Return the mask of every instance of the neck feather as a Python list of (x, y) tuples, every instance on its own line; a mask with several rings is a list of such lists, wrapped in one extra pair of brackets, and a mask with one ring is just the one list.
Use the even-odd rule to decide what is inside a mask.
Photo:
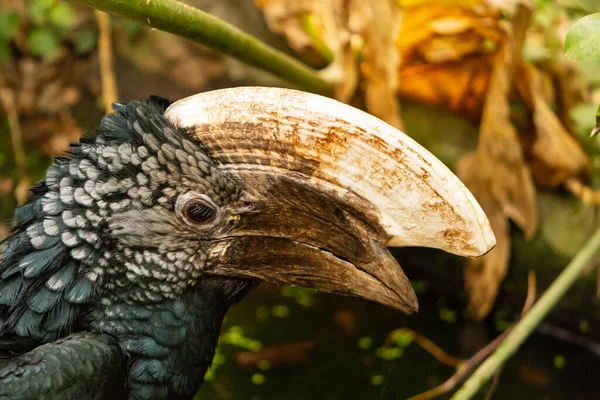
[(192, 396), (199, 388), (207, 370), (211, 365), (224, 315), (230, 306), (242, 299), (254, 285), (247, 281), (222, 279), (217, 277), (203, 279), (197, 287), (184, 293), (181, 297), (175, 300), (146, 305), (118, 303), (105, 305), (92, 313), (93, 330), (107, 333), (116, 336), (123, 350), (130, 356), (129, 385), (132, 398), (147, 399), (181, 396)]

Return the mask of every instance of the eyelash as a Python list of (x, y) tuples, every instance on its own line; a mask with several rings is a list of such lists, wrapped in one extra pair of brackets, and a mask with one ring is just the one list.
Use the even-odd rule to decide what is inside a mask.
[(189, 225), (201, 228), (213, 225), (220, 215), (220, 209), (210, 198), (205, 195), (196, 193), (186, 193), (179, 196), (176, 203), (177, 214)]
[(215, 219), (217, 215), (217, 210), (210, 204), (206, 202), (199, 199), (191, 199), (183, 206), (182, 213), (186, 217), (188, 221), (194, 224), (201, 224), (203, 225), (212, 223)]

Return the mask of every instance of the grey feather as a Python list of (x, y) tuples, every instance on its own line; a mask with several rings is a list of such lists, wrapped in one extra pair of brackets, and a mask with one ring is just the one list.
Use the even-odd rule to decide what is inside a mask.
[(53, 291), (46, 288), (41, 288), (31, 297), (29, 299), (27, 303), (29, 308), (34, 311), (38, 313), (44, 313), (48, 311), (53, 308), (62, 296), (62, 292)]
[(56, 291), (62, 291), (67, 285), (71, 283), (74, 275), (74, 264), (71, 263), (61, 268), (50, 277), (46, 282), (45, 286), (49, 289)]
[(73, 287), (69, 289), (65, 297), (69, 302), (77, 304), (82, 304), (88, 302), (92, 298), (94, 294), (93, 289), (93, 285), (91, 281), (87, 279), (82, 279), (73, 286)]

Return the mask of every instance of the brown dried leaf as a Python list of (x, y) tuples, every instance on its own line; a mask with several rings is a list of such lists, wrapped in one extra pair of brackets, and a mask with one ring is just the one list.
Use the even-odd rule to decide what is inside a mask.
[(478, 160), (476, 173), (480, 179), (487, 182), (486, 189), (494, 200), (498, 202), (504, 215), (512, 219), (525, 233), (529, 237), (533, 235), (537, 225), (537, 220), (535, 208), (535, 191), (530, 172), (525, 162), (523, 152), (515, 128), (510, 119), (510, 110), (508, 97), (511, 83), (510, 62), (508, 54), (504, 49), (499, 52), (492, 74), (482, 118), (480, 129), (480, 141), (476, 154)]
[(312, 27), (314, 32), (334, 56), (334, 60), (323, 72), (324, 77), (336, 83), (335, 94), (337, 99), (344, 102), (348, 102), (356, 90), (358, 81), (358, 68), (356, 58), (352, 50), (352, 33), (349, 28), (348, 13), (345, 6), (346, 0), (327, 0), (323, 1), (311, 0), (300, 2), (292, 0), (255, 0), (256, 5), (260, 8), (271, 31), (283, 35), (292, 49), (301, 54), (306, 54), (310, 52), (319, 52), (315, 45), (314, 41), (303, 25), (303, 21), (308, 21)]
[(515, 67), (520, 61), (520, 49), (531, 11), (521, 6), (513, 22), (513, 35), (501, 48), (496, 57), (485, 102), (480, 131), (480, 142), (476, 151), (468, 155), (458, 164), (458, 174), (466, 185), (471, 189), (490, 219), (497, 241), (496, 249), (480, 259), (469, 262), (465, 271), (465, 283), (469, 298), (469, 305), (478, 319), (485, 317), (493, 305), (499, 288), (506, 274), (508, 266), (510, 244), (508, 234), (508, 218), (512, 219), (524, 232), (526, 237), (531, 237), (537, 228), (537, 215), (535, 203), (535, 190), (531, 174), (525, 162), (523, 152), (515, 128), (510, 119), (509, 97)]
[(360, 64), (366, 107), (369, 112), (401, 130), (403, 126), (400, 115), (400, 107), (397, 97), (397, 89), (399, 84), (397, 71), (400, 63), (400, 56), (395, 47), (395, 38), (400, 27), (400, 11), (395, 1), (385, 0), (353, 0), (349, 10), (351, 31), (361, 37), (364, 43), (362, 50), (362, 60)]
[(402, 66), (399, 72), (401, 84), (399, 88), (399, 95), (403, 98), (447, 108), (473, 119), (480, 119), (494, 57), (493, 53), (484, 56), (470, 57), (464, 60), (439, 64), (417, 63)]
[(183, 88), (190, 89), (196, 91), (203, 90), (207, 82), (223, 75), (225, 66), (220, 55), (209, 49), (199, 46), (173, 35), (166, 35), (153, 31), (147, 31), (134, 42), (123, 37), (115, 42), (117, 54), (142, 71), (159, 75), (165, 75), (170, 80), (165, 85), (173, 86), (173, 82)]
[(418, 2), (402, 0), (403, 12), (403, 21), (396, 45), (402, 61), (399, 70), (400, 82), (399, 93), (402, 97), (446, 107), (475, 119), (479, 118), (482, 111), (493, 61), (497, 49), (508, 35), (501, 23), (501, 14), (498, 8), (493, 8), (480, 1), (436, 1)]
[(505, 38), (506, 34), (500, 23), (501, 13), (496, 9), (490, 9), (481, 4), (477, 7), (462, 6), (460, 2), (449, 5), (439, 2), (434, 4), (403, 7), (403, 21), (396, 45), (402, 56), (403, 63), (410, 64), (416, 62), (440, 63), (450, 61), (458, 61), (470, 56), (488, 53), (494, 48)]
[(477, 153), (471, 153), (463, 158), (457, 166), (458, 173), (481, 205), (489, 220), (497, 240), (496, 247), (483, 257), (467, 260), (464, 272), (465, 288), (469, 297), (469, 308), (477, 319), (482, 319), (489, 313), (493, 305), (501, 283), (506, 276), (510, 254), (510, 238), (508, 221), (499, 203), (490, 195), (491, 189), (486, 186), (492, 182), (482, 180), (477, 171), (481, 168), (479, 164), (479, 158)]
[(322, 71), (323, 76), (335, 83), (335, 96), (340, 101), (349, 102), (358, 88), (359, 80), (365, 93), (365, 104), (368, 111), (396, 127), (402, 128), (399, 103), (397, 99), (399, 55), (395, 47), (395, 42), (400, 24), (400, 11), (397, 3), (392, 0), (311, 0), (300, 2), (293, 0), (255, 0), (256, 4), (260, 7), (271, 30), (284, 35), (292, 48), (301, 53), (306, 53), (308, 48), (317, 53), (319, 48), (304, 27), (302, 21), (310, 20), (312, 25), (319, 34), (319, 42), (324, 43), (334, 56), (333, 62)]
[(522, 64), (518, 75), (517, 86), (519, 93), (533, 113), (533, 120), (536, 132), (526, 145), (526, 150), (530, 159), (530, 167), (537, 184), (549, 187), (555, 187), (564, 183), (567, 179), (575, 177), (588, 177), (590, 172), (590, 160), (574, 137), (569, 134), (557, 116), (551, 109), (543, 95), (542, 86), (543, 82), (538, 71), (532, 65)]

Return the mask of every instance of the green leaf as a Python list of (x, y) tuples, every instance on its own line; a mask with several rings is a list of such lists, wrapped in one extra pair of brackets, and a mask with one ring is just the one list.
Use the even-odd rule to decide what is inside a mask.
[(33, 25), (37, 26), (41, 26), (47, 21), (48, 11), (55, 1), (53, 0), (32, 0), (27, 6), (27, 12), (29, 20)]
[(91, 52), (94, 48), (96, 44), (96, 34), (93, 30), (89, 29), (78, 31), (73, 40), (73, 42), (75, 51), (79, 54), (86, 54)]
[[(566, 7), (573, 6), (577, 6), (581, 9), (586, 11), (589, 13), (599, 10), (600, 10), (600, 5), (598, 4), (598, 0), (571, 0), (566, 6)], [(555, 3), (554, 6), (556, 6)]]
[(600, 133), (600, 104), (596, 112), (596, 123), (590, 135), (590, 137), (593, 137)]
[(29, 49), (32, 53), (45, 59), (52, 60), (57, 58), (59, 54), (59, 41), (55, 34), (51, 30), (43, 28), (38, 28), (31, 31), (28, 36), (27, 41)]
[(553, 252), (561, 256), (572, 258), (581, 249), (597, 228), (599, 226), (600, 218), (596, 208), (586, 205), (578, 199), (566, 196), (553, 196), (547, 193), (538, 193), (538, 203), (540, 219), (540, 233)]
[[(569, 109), (569, 114), (574, 123), (576, 132), (586, 147), (586, 151), (590, 152), (592, 149), (594, 154), (599, 155), (597, 144), (591, 142), (587, 139), (594, 126), (596, 117), (596, 105), (589, 103), (583, 103)], [(586, 144), (591, 144), (593, 148), (587, 148)]]
[(60, 2), (52, 6), (48, 15), (52, 25), (60, 29), (67, 30), (73, 26), (75, 22), (75, 14), (71, 6), (65, 3)]
[(600, 59), (600, 12), (586, 16), (579, 20), (571, 27), (567, 33), (565, 43), (565, 52), (568, 59), (575, 61), (587, 61)]
[(0, 40), (7, 41), (13, 38), (18, 27), (19, 22), (19, 18), (18, 14), (14, 11), (4, 10), (0, 10)]
[(9, 43), (2, 39), (0, 39), (0, 65), (7, 63), (11, 58), (11, 50), (9, 44)]
[(125, 19), (120, 21), (124, 30), (128, 38), (131, 38), (138, 34), (141, 30), (142, 26), (138, 23), (130, 20)]

